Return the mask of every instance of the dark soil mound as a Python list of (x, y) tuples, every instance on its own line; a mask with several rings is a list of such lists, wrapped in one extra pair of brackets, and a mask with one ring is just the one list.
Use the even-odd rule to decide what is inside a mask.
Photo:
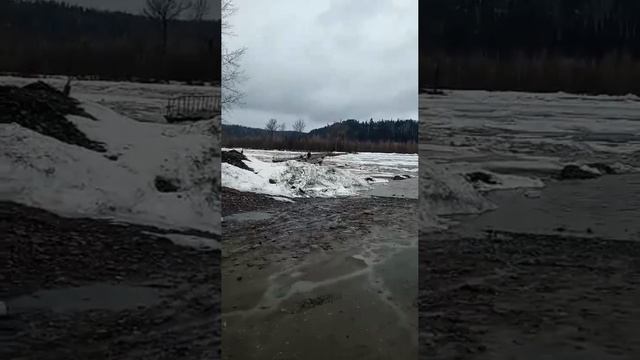
[(491, 175), (483, 172), (473, 172), (465, 175), (465, 178), (470, 182), (475, 183), (480, 182), (488, 184), (496, 184), (498, 183), (496, 179)]
[(253, 172), (254, 170), (252, 169), (243, 162), (243, 160), (248, 160), (243, 154), (235, 150), (231, 150), (229, 151), (222, 151), (222, 161), (243, 169), (248, 170)]
[(180, 184), (179, 180), (175, 179), (166, 178), (161, 176), (156, 176), (154, 183), (157, 190), (161, 192), (178, 192), (180, 189)]
[(599, 174), (581, 169), (578, 165), (566, 165), (562, 170), (559, 176), (560, 180), (581, 179), (591, 179), (596, 178), (600, 176)]
[(89, 139), (73, 123), (66, 119), (66, 115), (76, 115), (96, 120), (81, 108), (76, 100), (66, 96), (61, 92), (41, 81), (21, 87), (9, 86), (0, 86), (0, 123), (16, 123), (37, 132), (69, 144), (81, 146), (92, 150), (102, 152), (106, 151), (103, 144)]

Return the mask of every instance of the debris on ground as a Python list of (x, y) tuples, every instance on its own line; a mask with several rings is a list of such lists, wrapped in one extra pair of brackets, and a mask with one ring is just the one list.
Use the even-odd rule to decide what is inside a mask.
[(0, 86), (0, 123), (16, 123), (26, 128), (69, 144), (76, 145), (100, 152), (106, 152), (104, 144), (91, 140), (70, 121), (65, 116), (74, 115), (94, 120), (92, 116), (84, 111), (77, 100), (67, 97), (60, 91), (43, 82), (39, 81), (22, 87), (12, 86)]

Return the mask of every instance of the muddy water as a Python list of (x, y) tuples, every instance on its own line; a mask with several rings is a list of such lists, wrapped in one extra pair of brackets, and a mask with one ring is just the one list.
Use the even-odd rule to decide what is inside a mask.
[(640, 174), (607, 175), (597, 179), (556, 182), (548, 183), (546, 187), (533, 196), (531, 191), (520, 190), (514, 191), (502, 191), (493, 193), (488, 196), (499, 207), (494, 211), (485, 213), (471, 219), (462, 220), (459, 231), (469, 235), (475, 235), (489, 229), (501, 230), (521, 233), (560, 234), (623, 240), (640, 240)]
[[(274, 212), (269, 220), (226, 223), (223, 267), (223, 359), (417, 359), (417, 227), (412, 218), (417, 203), (399, 199), (363, 199), (345, 198), (300, 202)], [(285, 235), (279, 238), (274, 222), (280, 219), (280, 227), (286, 217), (290, 224), (284, 228)], [(309, 242), (297, 238), (308, 233), (323, 237)], [(254, 232), (247, 234), (247, 228), (252, 228), (260, 237), (258, 244), (252, 243)], [(301, 220), (307, 213), (313, 213), (314, 221)], [(237, 236), (230, 235), (233, 229), (237, 230)], [(271, 232), (260, 230), (272, 228)], [(297, 241), (297, 246), (288, 246)]]

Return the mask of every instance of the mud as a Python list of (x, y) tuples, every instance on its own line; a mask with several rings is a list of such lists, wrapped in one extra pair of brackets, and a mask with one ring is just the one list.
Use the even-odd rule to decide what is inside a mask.
[(566, 183), (551, 183), (534, 198), (528, 198), (519, 191), (498, 192), (489, 196), (498, 206), (497, 210), (480, 215), (457, 217), (458, 225), (447, 231), (420, 234), (420, 342), (422, 359), (539, 359), (542, 353), (550, 359), (640, 359), (640, 342), (635, 335), (640, 329), (640, 239), (637, 230), (638, 208), (631, 205), (638, 201), (638, 192), (633, 190), (637, 185), (638, 175), (630, 174)]
[(0, 359), (210, 359), (220, 356), (220, 283), (219, 272), (220, 250), (198, 249), (177, 245), (163, 236), (191, 236), (219, 240), (217, 235), (198, 232), (184, 232), (127, 224), (115, 224), (105, 220), (66, 218), (41, 210), (7, 202), (0, 202), (0, 231), (2, 238), (0, 253), (0, 299), (8, 305), (8, 315), (0, 318)]
[[(296, 199), (296, 203), (282, 203), (273, 208), (260, 210), (270, 214), (270, 218), (247, 221), (223, 221), (223, 301), (223, 359), (413, 359), (417, 357), (417, 224), (415, 220), (416, 199), (351, 197), (330, 199)], [(247, 197), (260, 195), (242, 194)]]

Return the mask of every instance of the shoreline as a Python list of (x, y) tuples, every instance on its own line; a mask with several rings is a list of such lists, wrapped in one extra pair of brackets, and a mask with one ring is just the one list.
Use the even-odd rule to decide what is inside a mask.
[[(540, 353), (551, 352), (557, 356), (606, 359), (640, 357), (640, 344), (633, 335), (640, 329), (640, 261), (640, 242), (637, 235), (622, 239), (614, 232), (599, 227), (597, 220), (586, 220), (593, 210), (591, 204), (601, 209), (600, 219), (613, 218), (620, 224), (625, 220), (614, 201), (630, 189), (621, 185), (635, 186), (638, 174), (609, 175), (593, 180), (548, 183), (540, 191), (540, 197), (526, 198), (523, 190), (493, 192), (487, 196), (496, 203), (498, 209), (480, 214), (449, 217), (458, 223), (447, 230), (420, 233), (420, 330), (421, 359), (486, 359), (501, 358), (536, 359)], [(617, 184), (616, 193), (597, 193), (594, 189), (612, 188), (612, 184)], [(623, 196), (624, 202), (634, 203), (636, 197)], [(633, 212), (624, 216), (636, 219)], [(575, 194), (588, 194), (589, 198)]]

